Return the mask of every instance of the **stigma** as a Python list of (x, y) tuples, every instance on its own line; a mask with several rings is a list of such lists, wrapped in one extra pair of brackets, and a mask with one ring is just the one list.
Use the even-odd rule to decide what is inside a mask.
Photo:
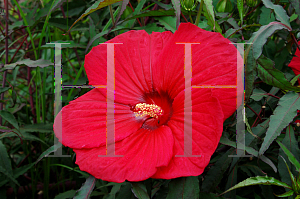
[(142, 117), (146, 115), (150, 116), (150, 117), (158, 119), (157, 118), (162, 115), (163, 115), (163, 111), (161, 107), (160, 107), (155, 104), (137, 103), (139, 104), (136, 104), (133, 110), (134, 113), (136, 117)]

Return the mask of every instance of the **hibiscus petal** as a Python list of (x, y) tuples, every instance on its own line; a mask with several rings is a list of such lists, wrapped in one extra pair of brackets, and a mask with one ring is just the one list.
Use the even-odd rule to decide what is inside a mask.
[[(294, 56), (293, 58), (288, 66), (291, 67), (296, 76), (300, 74), (300, 51), (297, 47), (295, 54), (295, 58)], [(300, 79), (298, 79), (299, 84), (300, 86)], [(298, 43), (300, 46), (300, 41)]]
[[(92, 148), (106, 145), (106, 123), (107, 111), (106, 94), (105, 89), (94, 89), (73, 101), (71, 101), (69, 105), (65, 106), (55, 119), (54, 126), (54, 131), (60, 142), (64, 145), (73, 148)], [(121, 104), (115, 104), (115, 140), (116, 142), (121, 140), (138, 130), (142, 125), (142, 121), (137, 121), (129, 106), (125, 106)]]
[[(115, 102), (134, 105), (135, 99), (139, 99), (143, 93), (152, 91), (152, 71), (151, 66), (156, 60), (161, 51), (164, 47), (165, 43), (172, 37), (172, 32), (154, 33), (150, 35), (143, 30), (139, 31), (130, 31), (120, 35), (109, 41), (106, 43), (123, 43), (121, 44), (115, 44), (114, 57), (115, 55)], [(85, 67), (88, 77), (90, 85), (106, 85), (107, 79), (107, 46), (104, 44), (94, 47), (86, 56), (85, 61)]]
[[(192, 85), (237, 85), (237, 49), (232, 45), (228, 39), (224, 38), (221, 34), (207, 31), (201, 29), (196, 26), (189, 23), (182, 23), (162, 52), (153, 70), (156, 75), (154, 81), (156, 89), (162, 88), (167, 90), (171, 98), (175, 98), (177, 94), (184, 90), (184, 44), (175, 44), (179, 42), (184, 43), (201, 43), (192, 45)], [(230, 116), (236, 109), (236, 88), (218, 88), (213, 90), (214, 96), (218, 98), (222, 107), (224, 114), (224, 120)], [(239, 67), (238, 72), (241, 74), (242, 67)], [(240, 74), (238, 81), (242, 82)], [(238, 92), (242, 94), (242, 88)], [(240, 55), (238, 58), (241, 59)]]
[(216, 98), (212, 96), (212, 92), (211, 89), (192, 89), (192, 130), (192, 147), (193, 155), (201, 155), (201, 157), (176, 157), (175, 155), (184, 155), (184, 110), (183, 106), (184, 96), (184, 91), (178, 94), (173, 103), (174, 112), (172, 118), (168, 123), (168, 125), (172, 131), (175, 140), (174, 143), (174, 156), (168, 166), (158, 168), (158, 171), (151, 178), (159, 178), (168, 179), (186, 176), (197, 176), (201, 174), (209, 162), (211, 156), (214, 152), (217, 146), (221, 136), (223, 127), (222, 125), (223, 121), (223, 115), (220, 104)]
[(126, 180), (133, 181), (142, 181), (152, 176), (157, 171), (157, 167), (167, 166), (173, 154), (173, 145), (174, 141), (172, 133), (169, 127), (165, 126), (152, 131), (151, 130), (141, 129), (125, 139), (115, 144), (116, 149), (115, 152), (116, 155), (125, 155), (122, 157), (98, 157), (98, 155), (105, 155), (106, 151), (106, 147), (102, 147), (91, 149), (75, 149), (76, 157), (76, 164), (78, 164), (81, 170), (85, 171), (102, 180), (120, 183)]

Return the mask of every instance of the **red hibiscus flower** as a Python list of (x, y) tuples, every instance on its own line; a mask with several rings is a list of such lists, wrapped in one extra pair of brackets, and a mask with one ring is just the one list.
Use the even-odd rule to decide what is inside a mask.
[[(295, 58), (294, 56), (293, 58), (288, 66), (291, 67), (296, 76), (300, 74), (300, 51), (297, 47), (295, 54)], [(295, 122), (297, 125), (298, 127), (300, 123), (300, 120), (296, 120)], [(298, 82), (300, 86), (300, 78), (298, 78)], [(297, 113), (299, 114), (300, 112), (298, 109)], [(300, 41), (298, 41), (299, 46), (300, 45)]]
[[(295, 54), (295, 58), (294, 56), (293, 58), (288, 66), (291, 67), (296, 76), (300, 74), (300, 51), (297, 47)], [(300, 77), (298, 80), (300, 86)], [(300, 41), (298, 43), (300, 46)]]
[[(83, 170), (104, 181), (122, 182), (126, 180), (133, 181), (140, 181), (150, 178), (156, 178), (169, 179), (184, 176), (197, 176), (201, 174), (208, 163), (217, 146), (222, 133), (224, 120), (234, 113), (236, 109), (236, 88), (191, 88), (192, 120), (186, 122), (192, 124), (192, 147), (193, 155), (201, 155), (201, 157), (180, 157), (176, 155), (184, 155), (184, 111), (185, 89), (184, 69), (185, 47), (176, 43), (182, 42), (189, 43), (201, 43), (192, 47), (192, 85), (237, 85), (237, 51), (234, 45), (229, 45), (230, 41), (224, 38), (221, 34), (205, 31), (189, 23), (180, 25), (178, 30), (173, 34), (169, 32), (147, 34), (145, 31), (130, 31), (120, 35), (106, 43), (123, 43), (115, 46), (115, 89), (96, 88), (66, 105), (55, 119), (54, 132), (63, 145), (73, 148), (76, 155), (76, 163)], [(107, 85), (107, 45), (97, 45), (85, 58), (85, 67), (90, 85)], [(106, 142), (107, 94), (114, 91), (115, 154), (124, 157), (103, 157), (106, 153)]]

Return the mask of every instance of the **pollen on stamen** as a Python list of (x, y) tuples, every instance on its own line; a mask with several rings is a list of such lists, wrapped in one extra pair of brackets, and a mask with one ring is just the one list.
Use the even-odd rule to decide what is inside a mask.
[(163, 115), (163, 110), (158, 106), (154, 104), (139, 103), (134, 107), (133, 112), (134, 112), (136, 117), (142, 117), (146, 115), (147, 115), (154, 118), (158, 118), (158, 116)]

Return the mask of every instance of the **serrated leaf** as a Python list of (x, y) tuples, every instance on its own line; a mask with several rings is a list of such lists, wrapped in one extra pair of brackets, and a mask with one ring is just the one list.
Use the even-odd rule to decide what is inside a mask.
[(132, 185), (132, 191), (136, 198), (137, 197), (139, 199), (150, 199), (149, 195), (147, 193), (146, 186), (141, 182), (133, 182), (131, 183)]
[(38, 66), (42, 68), (49, 66), (53, 66), (55, 64), (51, 62), (52, 61), (42, 59), (36, 60), (36, 61), (28, 59), (26, 59), (10, 64), (8, 64), (4, 65), (5, 69), (12, 69), (19, 65), (25, 65), (29, 67), (38, 67)]
[(8, 122), (17, 129), (19, 130), (19, 126), (17, 121), (13, 114), (7, 111), (3, 110), (0, 111), (0, 116)]
[(293, 119), (296, 115), (298, 110), (296, 109), (300, 107), (300, 98), (299, 94), (292, 92), (288, 92), (287, 94), (282, 97), (279, 101), (278, 105), (270, 119), (269, 127), (266, 133), (266, 135), (259, 151), (259, 155), (262, 155), (268, 149), (271, 144), (277, 137), (281, 132)]
[[(213, 4), (212, 0), (202, 0), (204, 1), (204, 5), (205, 5), (207, 11), (211, 18), (213, 23), (215, 23), (214, 8), (212, 2)], [(201, 3), (201, 0), (196, 0), (200, 3)]]
[[(267, 25), (259, 27), (261, 28), (257, 31), (258, 32), (253, 33), (252, 37), (249, 39), (248, 43), (252, 43), (253, 53), (254, 58), (257, 59), (259, 58), (262, 52), (263, 45), (266, 43), (268, 37), (272, 35), (276, 30), (285, 29), (291, 31), (292, 29), (284, 24), (279, 22), (272, 22)], [(251, 45), (250, 47), (247, 48), (251, 48)], [(246, 50), (249, 51), (249, 50), (250, 49)], [(246, 52), (245, 54), (247, 54)]]
[(257, 59), (258, 65), (257, 69), (259, 78), (261, 78), (264, 82), (268, 84), (279, 88), (285, 90), (296, 91), (300, 91), (300, 88), (295, 86), (292, 86), (290, 82), (286, 79), (283, 73), (274, 67), (274, 62), (266, 57), (262, 55), (261, 56), (258, 60)]
[(90, 195), (93, 190), (95, 186), (96, 181), (97, 179), (91, 175), (86, 179), (86, 181), (83, 185), (76, 193), (74, 197), (74, 199), (86, 199), (90, 198)]
[(300, 171), (300, 164), (292, 153), (287, 149), (285, 145), (284, 145), (280, 142), (277, 140), (276, 141), (287, 156), (291, 163), (295, 166), (298, 171)]
[(98, 0), (90, 7), (75, 21), (69, 29), (68, 32), (69, 32), (74, 25), (80, 20), (93, 12), (107, 6), (115, 3), (120, 1), (122, 0)]
[(166, 199), (171, 199), (178, 198), (185, 199), (189, 199), (193, 198), (194, 199), (198, 199), (200, 190), (199, 187), (199, 181), (197, 176), (191, 176), (189, 177), (184, 177), (173, 179), (169, 184), (169, 191)]
[(232, 190), (243, 187), (249, 186), (262, 184), (265, 185), (274, 185), (283, 187), (291, 189), (291, 187), (285, 183), (282, 182), (272, 177), (264, 176), (258, 176), (256, 177), (252, 177), (248, 178), (245, 180), (241, 182), (224, 192), (221, 194), (224, 194)]
[(213, 14), (212, 16), (209, 11), (204, 4), (203, 9), (203, 14), (207, 20), (207, 23), (213, 30), (222, 34), (222, 31), (218, 23), (217, 24), (217, 20), (216, 22)]
[[(258, 157), (263, 161), (269, 165), (274, 171), (275, 172), (277, 172), (277, 169), (273, 162), (268, 158), (267, 157), (262, 155), (262, 156), (259, 157), (259, 155), (258, 151), (257, 151), (253, 148), (248, 146), (244, 146), (246, 147), (244, 148), (246, 152), (256, 157)], [(222, 144), (227, 145), (232, 147), (237, 148), (237, 146), (236, 142), (231, 141), (227, 138), (223, 136), (221, 137), (219, 142)]]
[(162, 25), (168, 30), (169, 30), (174, 33), (176, 30), (176, 18), (175, 18), (171, 16), (167, 16), (165, 17), (155, 17), (155, 19), (157, 19), (160, 23)]
[(271, 9), (274, 10), (277, 21), (278, 20), (282, 23), (289, 27), (290, 29), (291, 27), (289, 22), (289, 18), (286, 12), (283, 8), (283, 7), (279, 5), (275, 5), (269, 0), (262, 0), (262, 1), (266, 7)]
[(180, 22), (180, 15), (181, 11), (180, 4), (180, 0), (171, 0), (173, 6), (175, 11), (176, 21), (176, 30), (178, 29)]

